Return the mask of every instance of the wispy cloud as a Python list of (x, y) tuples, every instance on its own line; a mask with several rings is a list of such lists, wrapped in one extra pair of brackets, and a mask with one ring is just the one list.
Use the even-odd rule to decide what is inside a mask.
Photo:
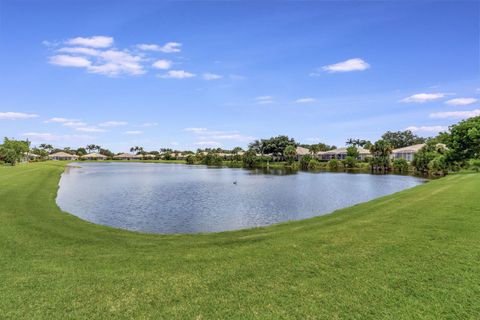
[(81, 37), (73, 38), (66, 41), (66, 44), (70, 45), (74, 45), (90, 47), (99, 48), (104, 48), (109, 47), (113, 45), (114, 40), (112, 37), (102, 36), (95, 36), (87, 38)]
[(158, 123), (154, 122), (147, 122), (149, 123), (144, 123), (138, 126), (143, 127), (147, 127), (158, 126)]
[(87, 59), (83, 57), (64, 55), (56, 55), (49, 58), (49, 62), (54, 65), (65, 67), (84, 67), (88, 68), (90, 67), (92, 63)]
[(265, 95), (267, 96), (259, 96), (254, 99), (256, 102), (256, 104), (270, 104), (274, 103), (274, 99), (273, 96)]
[(107, 122), (100, 123), (99, 126), (104, 127), (114, 127), (123, 126), (128, 124), (128, 122), (122, 121), (105, 121)]
[(72, 128), (79, 127), (84, 127), (88, 125), (84, 122), (78, 121), (72, 121), (70, 122), (63, 122), (62, 125), (68, 127), (74, 127)]
[(200, 133), (208, 131), (208, 129), (206, 128), (195, 127), (191, 127), (189, 128), (185, 128), (184, 131), (196, 133)]
[(362, 59), (358, 58), (353, 58), (355, 59), (351, 59), (333, 64), (324, 66), (320, 69), (322, 70), (330, 73), (345, 72), (358, 71), (362, 71), (367, 69), (370, 68), (370, 65)]
[(165, 74), (158, 76), (161, 78), (169, 78), (182, 79), (195, 77), (196, 75), (192, 73), (182, 70), (170, 70)]
[(58, 135), (50, 133), (26, 132), (28, 133), (23, 133), (22, 136), (26, 137), (33, 141), (34, 142), (45, 142), (64, 141), (68, 141), (89, 140), (94, 139), (94, 137), (86, 135)]
[(104, 129), (93, 127), (78, 127), (74, 129), (77, 131), (86, 132), (97, 133), (106, 132), (106, 130)]
[(169, 42), (162, 46), (155, 44), (140, 44), (136, 46), (141, 50), (146, 51), (154, 51), (168, 53), (176, 53), (181, 51), (182, 44), (177, 42)]
[(202, 76), (204, 80), (217, 80), (223, 78), (223, 76), (217, 74), (209, 73), (204, 73)]
[(80, 120), (76, 119), (72, 119), (60, 117), (54, 117), (49, 119), (43, 122), (48, 123), (61, 123), (72, 122), (76, 122)]
[(246, 142), (251, 141), (255, 139), (255, 137), (240, 134), (238, 131), (220, 131), (210, 130), (206, 128), (202, 128), (187, 128), (183, 130), (189, 132), (190, 132), (196, 135), (199, 140), (203, 141), (208, 140), (206, 141), (217, 140), (229, 140), (241, 142)]
[(457, 119), (464, 119), (477, 116), (480, 116), (480, 109), (473, 109), (475, 110), (465, 111), (455, 111), (441, 112), (431, 113), (430, 116), (432, 118), (437, 118), (444, 119), (448, 118)]
[(220, 147), (223, 145), (219, 142), (215, 141), (199, 141), (195, 143), (194, 144), (198, 146), (209, 147)]
[(294, 101), (296, 103), (312, 103), (317, 101), (316, 99), (312, 98), (301, 98)]
[(399, 101), (409, 103), (423, 103), (432, 101), (440, 99), (446, 96), (448, 94), (444, 93), (418, 93), (405, 98)]
[(142, 56), (134, 54), (125, 49), (121, 50), (114, 48), (110, 48), (114, 41), (112, 37), (100, 36), (88, 38), (79, 37), (67, 40), (63, 43), (72, 47), (63, 47), (56, 50), (56, 54), (49, 57), (49, 63), (57, 66), (83, 68), (89, 72), (113, 77), (124, 74), (127, 75), (140, 75), (145, 73), (146, 71), (142, 63), (144, 60)]
[(460, 106), (469, 105), (477, 102), (479, 100), (475, 98), (455, 98), (453, 99), (447, 100), (445, 103), (449, 105), (456, 106)]
[(36, 118), (39, 116), (35, 114), (22, 113), (18, 112), (0, 112), (0, 119), (11, 120), (18, 120), (25, 119)]
[(143, 131), (135, 130), (131, 131), (125, 131), (124, 133), (128, 135), (138, 135), (143, 133)]
[(172, 65), (172, 61), (163, 59), (159, 60), (158, 60), (153, 63), (152, 66), (153, 67), (157, 69), (170, 69)]
[(413, 132), (439, 132), (448, 130), (448, 127), (446, 126), (411, 126), (409, 127), (408, 127), (404, 130), (409, 130)]

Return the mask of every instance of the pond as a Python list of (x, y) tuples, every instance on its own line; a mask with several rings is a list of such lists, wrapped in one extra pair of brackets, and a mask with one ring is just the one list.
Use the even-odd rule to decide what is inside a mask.
[(60, 181), (57, 203), (62, 210), (94, 223), (131, 230), (153, 233), (182, 233), (215, 232), (262, 226), (292, 220), (297, 220), (327, 214), (335, 210), (396, 192), (423, 183), (424, 179), (410, 176), (339, 173), (324, 172), (316, 173), (300, 172), (293, 174), (284, 174), (280, 171), (275, 174), (266, 174), (261, 171), (229, 168), (213, 168), (197, 165), (142, 163), (79, 163), (67, 168)]

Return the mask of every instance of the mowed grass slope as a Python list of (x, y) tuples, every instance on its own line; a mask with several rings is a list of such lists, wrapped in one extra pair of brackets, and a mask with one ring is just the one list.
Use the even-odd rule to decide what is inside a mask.
[(480, 174), (461, 174), (449, 176), (412, 189), (339, 211), (327, 216), (250, 230), (202, 235), (152, 235), (135, 233), (94, 225), (60, 211), (55, 204), (57, 186), (64, 164), (49, 162), (0, 168), (0, 319), (100, 319), (117, 318), (246, 319), (251, 318), (406, 319), (480, 319)]

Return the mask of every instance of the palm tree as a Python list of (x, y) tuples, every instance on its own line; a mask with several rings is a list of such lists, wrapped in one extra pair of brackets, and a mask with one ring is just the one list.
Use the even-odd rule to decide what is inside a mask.
[(315, 157), (318, 153), (320, 150), (320, 146), (316, 144), (314, 144), (310, 146), (310, 153)]
[(377, 169), (381, 170), (386, 171), (390, 168), (390, 156), (392, 152), (392, 147), (388, 141), (384, 140), (379, 140), (373, 144), (370, 148), (370, 152), (371, 152), (373, 157), (371, 162), (372, 166), (372, 170)]
[(47, 153), (52, 153), (50, 152), (54, 149), (52, 145), (51, 144), (47, 144), (43, 143), (39, 145), (39, 149), (40, 148), (44, 150), (49, 152)]
[(88, 150), (88, 151), (90, 154), (92, 150), (96, 150), (97, 148), (98, 147), (94, 144), (90, 144), (86, 146), (85, 149)]
[(293, 163), (296, 155), (296, 148), (293, 146), (290, 145), (285, 148), (283, 153), (286, 158), (288, 163), (291, 164)]

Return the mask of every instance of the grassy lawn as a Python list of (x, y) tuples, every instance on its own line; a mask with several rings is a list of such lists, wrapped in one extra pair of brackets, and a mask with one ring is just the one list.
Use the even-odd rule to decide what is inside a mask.
[(152, 235), (135, 233), (94, 225), (60, 211), (55, 203), (58, 181), (64, 165), (58, 161), (0, 168), (0, 319), (103, 319), (107, 318), (200, 319), (262, 318), (393, 319), (480, 319), (480, 174), (460, 174), (433, 181), (421, 186), (336, 212), (332, 215), (256, 229), (205, 235)]

